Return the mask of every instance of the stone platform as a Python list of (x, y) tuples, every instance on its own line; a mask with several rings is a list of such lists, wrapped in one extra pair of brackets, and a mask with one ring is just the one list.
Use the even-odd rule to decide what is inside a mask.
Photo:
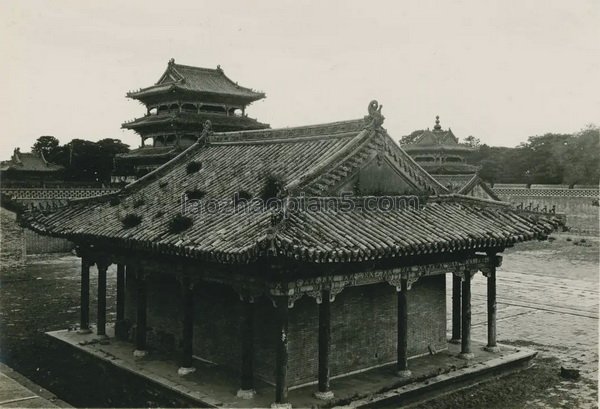
[[(473, 342), (474, 359), (469, 361), (457, 358), (460, 345), (449, 344), (449, 349), (438, 352), (434, 355), (418, 357), (409, 360), (412, 377), (408, 379), (401, 379), (395, 375), (395, 364), (384, 366), (342, 377), (332, 378), (331, 387), (336, 397), (328, 403), (315, 398), (316, 384), (289, 389), (289, 401), (295, 407), (332, 407), (339, 406), (362, 407), (374, 407), (392, 404), (402, 405), (430, 398), (527, 367), (537, 352), (528, 349), (502, 346), (500, 352), (492, 353), (483, 350), (484, 343)], [(134, 358), (133, 353), (133, 344), (113, 339), (114, 330), (110, 325), (107, 329), (109, 340), (100, 340), (93, 334), (79, 334), (75, 331), (56, 331), (45, 333), (54, 341), (66, 344), (93, 359), (97, 359), (114, 366), (115, 370), (123, 370), (180, 395), (193, 406), (214, 407), (270, 407), (274, 397), (274, 387), (264, 382), (256, 381), (256, 395), (250, 401), (236, 397), (240, 377), (228, 369), (196, 358), (194, 365), (197, 369), (194, 373), (182, 377), (177, 374), (178, 366), (175, 360), (152, 352), (143, 358)]]
[(50, 392), (31, 381), (9, 367), (0, 362), (0, 408), (72, 408), (67, 403), (59, 399)]

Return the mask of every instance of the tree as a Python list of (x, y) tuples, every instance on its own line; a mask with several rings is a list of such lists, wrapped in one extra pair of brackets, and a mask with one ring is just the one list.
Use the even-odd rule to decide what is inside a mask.
[(40, 136), (31, 148), (32, 152), (40, 153), (49, 161), (53, 161), (54, 156), (59, 148), (59, 140), (53, 136)]
[(129, 151), (128, 145), (124, 144), (118, 139), (108, 138), (95, 142), (79, 139), (74, 139), (67, 144), (61, 147), (59, 158), (62, 165), (66, 167), (65, 175), (69, 179), (75, 181), (98, 183), (110, 183), (110, 177), (112, 172), (114, 156), (119, 153), (124, 153)]
[(600, 129), (594, 125), (589, 125), (575, 134), (559, 134), (549, 133), (539, 136), (530, 136), (527, 141), (513, 148), (491, 147), (484, 144), (475, 152), (471, 156), (471, 163), (481, 166), (480, 175), (486, 180), (493, 183), (559, 184), (567, 184), (571, 186), (578, 184), (598, 184), (600, 180)]
[(480, 139), (471, 135), (463, 139), (463, 143), (471, 147), (476, 148), (480, 146)]
[(600, 128), (594, 125), (589, 125), (576, 134), (572, 138), (565, 147), (564, 161), (568, 164), (565, 168), (563, 179), (563, 183), (567, 184), (571, 187), (576, 184), (592, 184), (597, 185), (600, 181)]

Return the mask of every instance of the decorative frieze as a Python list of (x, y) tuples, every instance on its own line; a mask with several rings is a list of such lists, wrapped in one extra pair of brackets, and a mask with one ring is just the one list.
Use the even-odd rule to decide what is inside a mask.
[[(276, 283), (269, 288), (269, 297), (273, 300), (278, 296), (288, 295), (288, 305), (291, 309), (295, 302), (305, 294), (315, 299), (318, 304), (322, 303), (322, 297), (323, 291), (329, 291), (329, 299), (332, 303), (338, 294), (342, 292), (344, 288), (386, 282), (397, 288), (401, 288), (401, 280), (407, 280), (407, 289), (411, 288), (420, 278), (453, 272), (459, 276), (464, 277), (465, 272), (469, 272), (470, 276), (474, 275), (477, 271), (488, 271), (490, 267), (490, 257), (482, 255), (476, 255), (460, 261), (451, 261), (422, 265), (399, 267), (388, 269), (376, 269), (354, 273), (298, 279), (285, 283)], [(273, 301), (275, 306), (277, 301)]]

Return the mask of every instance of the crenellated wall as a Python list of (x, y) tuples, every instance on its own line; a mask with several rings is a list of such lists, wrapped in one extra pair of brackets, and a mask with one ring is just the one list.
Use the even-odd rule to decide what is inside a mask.
[(493, 188), (494, 192), (504, 201), (511, 203), (516, 206), (529, 207), (543, 209), (544, 207), (549, 210), (555, 207), (556, 212), (565, 214), (567, 218), (567, 226), (572, 233), (587, 235), (596, 235), (600, 233), (599, 225), (600, 207), (598, 207), (599, 189), (590, 187), (576, 187), (572, 189), (564, 185), (532, 185), (530, 189), (524, 185), (496, 184)]

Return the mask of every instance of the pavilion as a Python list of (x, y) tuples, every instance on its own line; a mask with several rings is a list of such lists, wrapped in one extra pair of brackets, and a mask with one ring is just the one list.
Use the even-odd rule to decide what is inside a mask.
[[(75, 201), (53, 213), (24, 215), (24, 223), (39, 233), (68, 238), (77, 244), (81, 259), (81, 332), (89, 331), (89, 273), (92, 263), (98, 266), (98, 305), (97, 336), (106, 336), (106, 271), (110, 264), (117, 263), (117, 291), (116, 338), (132, 340), (132, 353), (141, 357), (153, 349), (179, 356), (181, 376), (194, 371), (194, 355), (227, 366), (240, 375), (238, 396), (252, 400), (256, 378), (275, 385), (274, 407), (289, 407), (287, 395), (289, 387), (316, 382), (315, 395), (322, 399), (331, 399), (330, 378), (395, 362), (398, 377), (411, 377), (408, 358), (447, 348), (446, 327), (446, 274), (453, 274), (452, 341), (461, 343), (461, 358), (471, 359), (471, 277), (480, 270), (487, 278), (488, 350), (496, 350), (496, 268), (501, 264), (500, 252), (518, 242), (545, 238), (560, 222), (555, 216), (517, 210), (505, 203), (451, 193), (395, 143), (384, 128), (380, 105), (372, 100), (366, 118), (311, 126), (216, 133), (207, 123), (197, 141), (172, 160), (115, 193), (98, 198)], [(252, 207), (253, 199), (269, 200), (273, 206)], [(216, 199), (226, 204), (217, 211), (209, 207)]]

